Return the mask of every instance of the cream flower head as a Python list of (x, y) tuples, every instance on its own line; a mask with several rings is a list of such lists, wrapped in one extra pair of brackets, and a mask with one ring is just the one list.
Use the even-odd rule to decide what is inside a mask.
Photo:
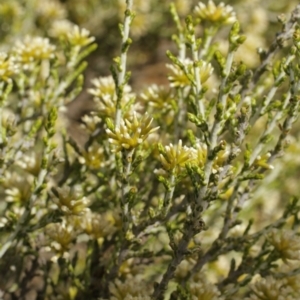
[(160, 127), (151, 128), (151, 126), (153, 119), (146, 114), (142, 117), (138, 119), (136, 112), (134, 112), (132, 118), (126, 118), (121, 120), (120, 128), (111, 129), (107, 129), (106, 131), (109, 138), (110, 143), (115, 146), (114, 152), (118, 152), (122, 150), (122, 149), (131, 150), (138, 146), (152, 133), (156, 131)]
[(216, 25), (216, 24), (220, 25), (227, 24), (233, 24), (236, 20), (236, 15), (234, 11), (233, 12), (233, 7), (226, 5), (222, 2), (217, 6), (215, 4), (212, 0), (209, 0), (207, 5), (201, 2), (200, 1), (196, 7), (195, 6), (194, 12), (195, 16), (201, 20), (201, 21), (205, 21)]

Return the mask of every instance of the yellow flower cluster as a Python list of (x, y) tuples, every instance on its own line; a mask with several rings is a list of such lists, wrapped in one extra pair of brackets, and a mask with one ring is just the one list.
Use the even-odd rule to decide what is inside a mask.
[(189, 289), (191, 296), (191, 300), (224, 300), (224, 299), (221, 295), (220, 291), (218, 290), (216, 286), (206, 280), (205, 279), (204, 274), (198, 273), (200, 274), (196, 274), (191, 280), (191, 282), (189, 285)]
[[(160, 151), (160, 160), (164, 169), (167, 171), (175, 172), (177, 174), (184, 168), (187, 163), (191, 163), (196, 165), (201, 168), (205, 165), (207, 158), (207, 148), (205, 144), (197, 144), (195, 148), (193, 147), (182, 146), (182, 140), (179, 140), (178, 145), (173, 145), (172, 143), (168, 146), (163, 147)], [(228, 156), (229, 152), (226, 150), (221, 150), (218, 154), (214, 160), (213, 164), (213, 168), (212, 172), (215, 173), (218, 169), (222, 167)]]
[(191, 147), (183, 146), (182, 145), (182, 140), (179, 140), (178, 144), (173, 146), (172, 142), (170, 145), (164, 147), (164, 149), (161, 149), (159, 158), (162, 165), (164, 169), (173, 173), (178, 174), (182, 167), (183, 169), (187, 163), (192, 161), (195, 160), (195, 149)]
[(150, 134), (156, 131), (160, 127), (151, 128), (151, 124), (153, 120), (146, 114), (140, 118), (138, 118), (136, 113), (134, 112), (132, 117), (127, 119), (127, 118), (121, 120), (120, 127), (112, 130), (108, 128), (106, 131), (109, 138), (110, 143), (115, 146), (114, 152), (118, 152), (122, 150), (122, 149), (131, 150), (135, 148), (141, 144)]
[(91, 238), (96, 239), (102, 239), (108, 236), (108, 235), (112, 235), (115, 231), (116, 227), (114, 227), (113, 219), (107, 214), (105, 215), (96, 214), (89, 212), (83, 218), (81, 226), (85, 233), (87, 233)]
[(67, 14), (66, 10), (62, 4), (58, 1), (53, 0), (49, 0), (47, 1), (39, 1), (39, 3), (37, 9), (38, 16), (45, 21), (51, 21), (65, 18)]
[(212, 0), (209, 0), (207, 5), (201, 2), (200, 1), (196, 7), (195, 6), (194, 12), (195, 16), (201, 20), (201, 21), (205, 21), (211, 23), (214, 25), (233, 24), (236, 20), (236, 16), (234, 10), (233, 12), (233, 7), (226, 5), (222, 2), (217, 6), (215, 4)]
[[(244, 300), (260, 300), (264, 299), (269, 300), (298, 300), (300, 296), (299, 288), (299, 284), (293, 285), (293, 282), (289, 282), (289, 278), (277, 279), (269, 275), (268, 277), (260, 279), (256, 283), (252, 285), (252, 294)], [(292, 276), (293, 280), (298, 279), (299, 281), (299, 276)]]
[(167, 89), (163, 86), (153, 85), (149, 86), (144, 92), (141, 93), (141, 98), (150, 106), (160, 110), (165, 109), (170, 109), (174, 100), (174, 96), (171, 92), (171, 91)]
[(61, 38), (65, 39), (72, 30), (72, 29), (74, 25), (68, 20), (56, 20), (52, 22), (51, 21), (51, 26), (49, 30), (49, 35), (52, 37), (57, 38)]
[(152, 291), (146, 285), (143, 281), (135, 279), (136, 278), (130, 278), (125, 281), (124, 283), (117, 279), (112, 283), (111, 281), (109, 284), (109, 289), (112, 296), (111, 296), (110, 300), (125, 300), (123, 299), (130, 300), (151, 300), (150, 296)]
[[(193, 76), (189, 77), (185, 74), (194, 74), (194, 68), (193, 63), (190, 59), (186, 59), (182, 62), (186, 70), (184, 71), (177, 65), (173, 65), (167, 64), (167, 68), (169, 69), (171, 73), (167, 76), (170, 82), (170, 86), (173, 87), (183, 87), (190, 86), (192, 78), (194, 78)], [(198, 66), (200, 80), (202, 84), (206, 82), (209, 79), (213, 72), (213, 68), (211, 64), (204, 61), (200, 61), (199, 64), (199, 68)]]
[(8, 81), (18, 70), (18, 67), (16, 63), (15, 62), (15, 58), (11, 56), (9, 56), (5, 53), (4, 52), (0, 52), (0, 80), (4, 81)]
[(72, 244), (72, 242), (75, 238), (76, 236), (76, 232), (74, 232), (73, 227), (63, 222), (64, 223), (53, 223), (49, 225), (46, 229), (46, 233), (50, 241), (50, 246), (51, 250), (55, 252), (56, 255), (52, 258), (54, 260), (61, 256), (65, 257), (63, 258), (68, 258), (69, 256), (68, 250), (69, 250)]
[(101, 117), (100, 119), (94, 112), (88, 115), (84, 115), (81, 119), (83, 122), (82, 127), (86, 130), (91, 134), (92, 134), (97, 130), (98, 126), (101, 121)]
[(100, 167), (104, 165), (104, 153), (103, 148), (102, 148), (97, 144), (92, 144), (87, 150), (83, 150), (82, 154), (83, 155), (79, 157), (79, 162), (82, 164), (86, 165), (88, 168), (96, 170), (100, 168)]
[[(97, 106), (100, 116), (106, 117), (113, 118), (115, 117), (116, 109), (116, 103), (117, 99), (115, 85), (114, 81), (111, 75), (107, 77), (102, 77), (93, 79), (91, 83), (95, 86), (87, 91), (94, 96), (94, 100)], [(135, 97), (131, 92), (131, 86), (125, 85), (123, 92), (123, 97), (121, 100), (121, 107), (123, 108), (129, 101)]]
[(10, 21), (21, 16), (23, 12), (22, 8), (19, 2), (14, 0), (9, 0), (7, 1), (1, 1), (0, 6), (0, 13), (1, 21), (6, 18), (7, 19), (11, 19), (8, 21)]
[(32, 69), (34, 65), (32, 63), (54, 58), (55, 46), (51, 45), (48, 38), (34, 37), (26, 36), (23, 41), (17, 41), (14, 49), (14, 53), (17, 61), (22, 65), (23, 69)]
[(24, 170), (30, 174), (37, 177), (41, 169), (41, 158), (38, 152), (32, 151), (31, 153), (27, 155), (24, 153), (21, 158), (17, 161), (17, 165), (18, 165)]
[(78, 27), (80, 26), (75, 25), (74, 27), (73, 25), (72, 31), (67, 34), (68, 40), (71, 45), (75, 46), (84, 47), (92, 43), (95, 39), (95, 38), (90, 36), (90, 32), (87, 29), (83, 28)]
[(271, 244), (276, 250), (280, 255), (280, 257), (283, 261), (292, 260), (300, 260), (300, 237), (296, 235), (295, 231), (289, 230), (282, 230), (274, 229), (268, 234), (268, 239)]
[(58, 187), (53, 191), (52, 195), (52, 199), (53, 201), (62, 212), (67, 215), (81, 215), (89, 210), (87, 207), (89, 203), (89, 201), (86, 197), (82, 197), (81, 193), (77, 190), (74, 188), (67, 187), (63, 187), (63, 188)]
[(20, 204), (25, 203), (29, 200), (31, 193), (31, 184), (29, 180), (24, 176), (15, 172), (6, 172), (4, 178), (5, 176), (5, 182), (4, 180), (3, 184), (5, 188), (5, 200), (8, 202), (14, 202)]

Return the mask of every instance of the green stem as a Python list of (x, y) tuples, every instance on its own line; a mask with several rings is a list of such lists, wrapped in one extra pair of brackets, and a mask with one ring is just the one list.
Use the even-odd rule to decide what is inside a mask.
[(202, 99), (201, 100), (201, 95), (202, 85), (200, 75), (200, 69), (198, 65), (199, 61), (198, 50), (198, 48), (196, 44), (196, 37), (194, 34), (192, 42), (192, 53), (194, 64), (194, 75), (195, 85), (194, 89), (197, 101), (198, 109), (199, 110), (198, 112), (203, 119), (205, 114), (204, 108), (204, 105)]
[(167, 214), (170, 208), (175, 188), (175, 176), (176, 175), (172, 174), (170, 180), (170, 187), (168, 191), (167, 189), (164, 199), (163, 209), (162, 214), (164, 218)]
[(126, 235), (128, 231), (132, 225), (132, 216), (130, 208), (130, 203), (126, 200), (126, 196), (128, 193), (130, 189), (129, 179), (131, 171), (133, 155), (134, 155), (135, 149), (133, 149), (127, 154), (126, 159), (127, 162), (124, 176), (124, 180), (126, 183), (122, 182), (121, 193), (122, 193), (121, 197), (121, 201), (123, 225), (123, 230)]
[(205, 185), (200, 189), (198, 196), (197, 202), (199, 205), (202, 204), (202, 206), (208, 206), (204, 203), (201, 203), (204, 197), (206, 193), (207, 187), (212, 170), (213, 163), (213, 159), (209, 159), (211, 156), (214, 149), (217, 145), (218, 136), (220, 131), (222, 128), (222, 120), (225, 109), (227, 96), (228, 96), (228, 92), (224, 92), (230, 72), (233, 60), (234, 54), (233, 50), (228, 54), (223, 75), (223, 78), (220, 86), (218, 98), (218, 102), (221, 106), (223, 110), (221, 118), (215, 118), (215, 120), (211, 132), (210, 140), (208, 146), (207, 144), (208, 150), (207, 148), (208, 158), (204, 170)]
[(127, 56), (127, 50), (129, 49), (123, 50), (128, 42), (131, 22), (132, 20), (132, 16), (131, 12), (133, 3), (133, 0), (127, 0), (126, 3), (126, 8), (124, 20), (124, 25), (122, 35), (121, 53), (120, 58), (120, 64), (118, 68), (117, 80), (118, 80), (116, 88), (117, 92), (116, 114), (115, 117), (115, 127), (119, 129), (121, 121), (122, 113), (121, 106), (122, 94), (121, 89), (123, 89), (124, 81), (126, 72)]

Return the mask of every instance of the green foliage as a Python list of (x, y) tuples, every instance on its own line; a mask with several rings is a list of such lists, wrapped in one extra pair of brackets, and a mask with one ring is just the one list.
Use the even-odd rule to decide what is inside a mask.
[[(131, 85), (135, 70), (129, 71), (136, 42), (150, 39), (147, 30), (160, 42), (158, 29), (167, 15), (165, 5), (156, 1), (103, 1), (102, 8), (119, 26), (119, 47), (110, 52), (119, 53), (111, 62), (111, 75), (91, 79), (92, 88), (84, 86), (84, 72), (89, 64), (85, 61), (97, 48), (95, 41), (110, 39), (109, 19), (99, 14), (99, 23), (106, 24), (109, 32), (95, 31), (95, 39), (88, 31), (71, 22), (68, 17), (81, 25), (95, 22), (96, 1), (51, 1), (4, 1), (0, 5), (1, 52), (0, 56), (0, 295), (5, 299), (136, 299), (141, 300), (154, 299), (217, 300), (300, 299), (299, 188), (285, 186), (284, 174), (295, 180), (299, 158), (299, 147), (293, 131), (299, 114), (300, 46), (300, 5), (296, 6), (289, 16), (279, 18), (280, 29), (265, 51), (257, 43), (265, 34), (257, 29), (255, 36), (249, 28), (268, 23), (267, 8), (257, 8), (260, 17), (242, 24), (233, 7), (225, 4), (174, 1), (170, 6), (168, 17), (174, 24), (167, 27), (166, 31), (175, 43), (167, 52), (167, 83), (159, 86), (155, 84), (133, 90)], [(81, 119), (81, 130), (75, 138), (68, 129), (67, 107), (83, 91), (93, 97), (94, 105)], [(248, 6), (236, 3), (242, 16)], [(154, 8), (161, 8), (162, 16)]]

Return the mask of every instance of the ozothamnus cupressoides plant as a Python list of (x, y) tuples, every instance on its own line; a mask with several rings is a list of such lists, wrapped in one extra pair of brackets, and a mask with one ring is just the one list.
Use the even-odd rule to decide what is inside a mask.
[[(272, 217), (262, 207), (259, 197), (270, 204), (268, 192), (258, 193), (276, 170), (276, 160), (289, 150), (291, 131), (299, 113), (300, 5), (296, 7), (289, 17), (278, 17), (280, 29), (267, 50), (258, 49), (260, 64), (253, 69), (239, 59), (238, 52), (246, 40), (234, 9), (230, 5), (199, 2), (185, 19), (178, 12), (178, 0), (170, 5), (170, 13), (175, 24), (172, 38), (177, 48), (167, 51), (168, 84), (147, 86), (136, 92), (132, 91), (127, 62), (130, 58), (130, 29), (135, 27), (135, 8), (150, 9), (139, 1), (127, 0), (123, 23), (119, 27), (121, 35), (121, 48), (111, 67), (111, 76), (94, 78), (88, 92), (94, 99), (94, 109), (82, 117), (83, 143), (78, 143), (65, 129), (65, 106), (80, 93), (83, 85), (83, 72), (87, 65), (84, 59), (97, 47), (88, 31), (66, 22), (51, 29), (51, 38), (26, 36), (5, 52), (0, 52), (0, 170), (1, 174), (0, 227), (0, 291), (5, 299), (23, 299), (33, 289), (37, 299), (156, 299), (226, 300), (237, 299), (300, 299), (300, 268), (299, 205), (298, 195), (274, 208)], [(61, 7), (54, 0), (52, 10)]]

